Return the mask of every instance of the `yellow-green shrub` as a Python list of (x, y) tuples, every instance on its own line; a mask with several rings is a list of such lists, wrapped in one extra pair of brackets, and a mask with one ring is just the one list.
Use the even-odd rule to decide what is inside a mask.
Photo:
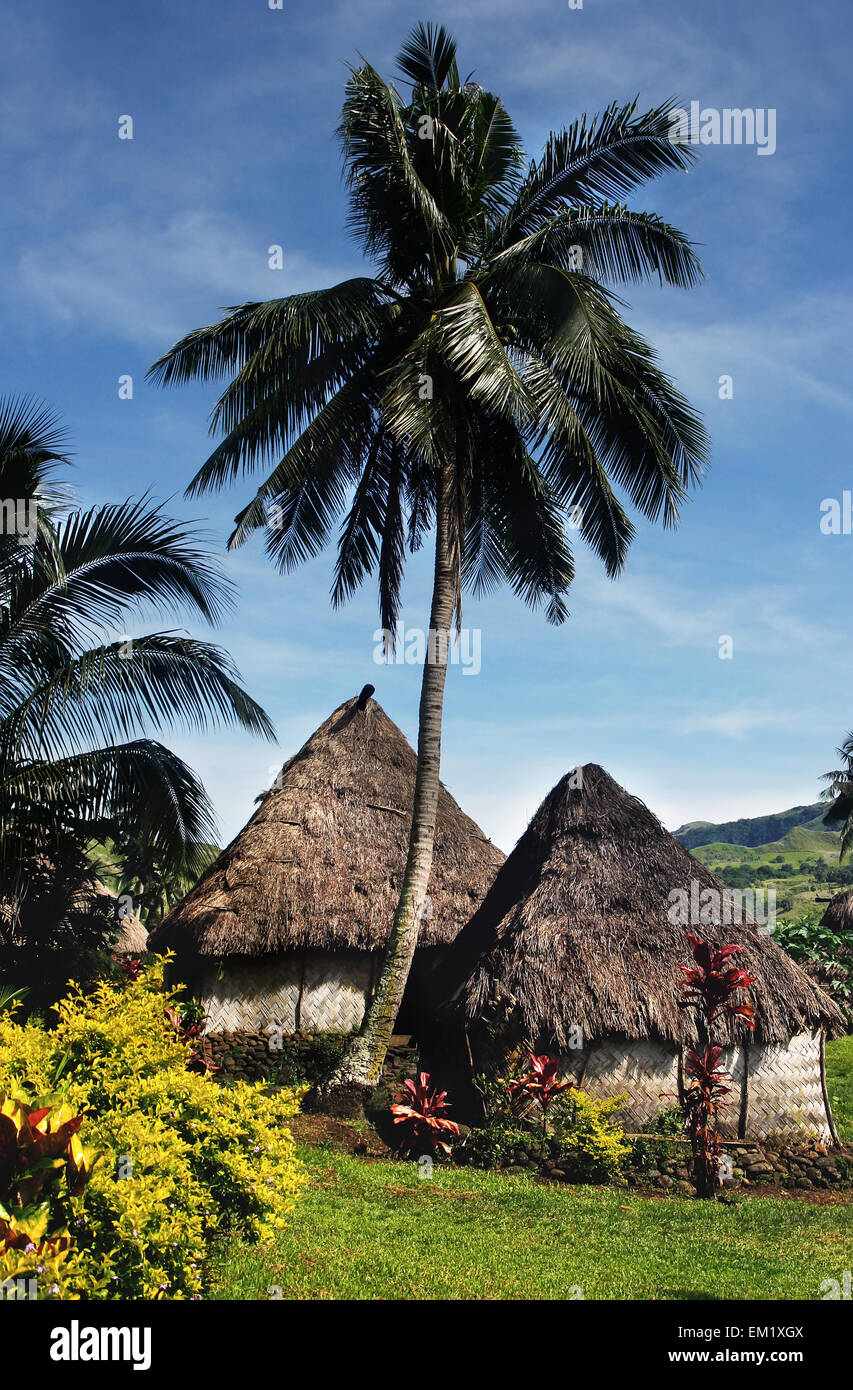
[(576, 1181), (605, 1182), (619, 1176), (631, 1149), (618, 1122), (614, 1122), (614, 1116), (622, 1106), (626, 1097), (622, 1095), (607, 1099), (599, 1099), (582, 1089), (573, 1087), (561, 1095), (559, 1108), (554, 1115), (554, 1129), (559, 1144), (561, 1163)]
[(186, 1070), (191, 1049), (164, 1017), (164, 1008), (175, 1005), (176, 991), (163, 991), (163, 961), (159, 960), (126, 986), (106, 981), (85, 997), (76, 985), (58, 1007), (58, 1025), (51, 1031), (0, 1014), (0, 1092), (17, 1086), (34, 1098), (57, 1093), (86, 1118), (79, 1137), (101, 1155), (81, 1196), (71, 1199), (74, 1255), (65, 1278), (52, 1281), (85, 1297), (176, 1298), (199, 1297), (206, 1242), (213, 1229), (233, 1229), (252, 1239), (267, 1240), (284, 1222), (306, 1177), (295, 1157), (287, 1122), (297, 1110), (300, 1092), (293, 1090), (264, 1095), (260, 1086), (241, 1082), (222, 1087), (209, 1077)]

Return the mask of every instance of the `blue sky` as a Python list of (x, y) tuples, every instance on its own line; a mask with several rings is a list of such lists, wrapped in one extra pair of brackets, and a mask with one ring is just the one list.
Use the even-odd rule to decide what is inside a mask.
[[(837, 744), (853, 724), (847, 644), (852, 536), (822, 534), (819, 505), (851, 488), (850, 313), (848, 111), (851, 12), (845, 0), (812, 6), (780, 0), (689, 7), (671, 0), (585, 0), (580, 11), (556, 0), (456, 0), (452, 3), (367, 0), (269, 8), (266, 0), (150, 0), (143, 6), (45, 0), (6, 15), (0, 67), (0, 121), (4, 196), (0, 204), (0, 392), (35, 391), (63, 416), (76, 458), (74, 481), (85, 504), (152, 492), (180, 516), (198, 518), (218, 551), (248, 488), (187, 503), (181, 493), (209, 450), (206, 419), (215, 390), (199, 387), (166, 392), (144, 384), (145, 368), (182, 333), (216, 319), (220, 307), (332, 283), (364, 268), (344, 229), (345, 203), (334, 135), (348, 62), (361, 52), (386, 73), (409, 27), (421, 18), (444, 22), (459, 39), (461, 67), (504, 98), (531, 154), (538, 154), (548, 130), (638, 92), (644, 107), (678, 94), (684, 104), (776, 110), (776, 152), (709, 144), (694, 171), (649, 185), (637, 203), (671, 220), (699, 243), (708, 280), (696, 291), (629, 290), (629, 320), (648, 335), (712, 433), (713, 467), (674, 533), (640, 524), (625, 574), (614, 583), (581, 551), (568, 624), (556, 630), (505, 593), (465, 605), (465, 626), (482, 629), (482, 671), (449, 673), (442, 772), (449, 789), (504, 849), (510, 848), (552, 783), (577, 762), (599, 761), (668, 823), (763, 813), (814, 799)], [(204, 777), (228, 839), (249, 816), (254, 796), (332, 708), (372, 680), (381, 704), (415, 741), (419, 669), (374, 664), (375, 596), (368, 588), (341, 612), (329, 608), (332, 552), (289, 578), (270, 570), (259, 543), (223, 559), (239, 588), (239, 610), (218, 634), (279, 729), (278, 749), (233, 733), (166, 738)], [(404, 617), (408, 626), (426, 627), (429, 563), (419, 556), (409, 566)], [(284, 246), (284, 269), (268, 269), (267, 247)], [(134, 140), (118, 140), (119, 116), (133, 116)], [(118, 399), (118, 376), (133, 376), (133, 400)], [(718, 398), (721, 375), (732, 376), (733, 399)], [(732, 637), (733, 659), (718, 658), (720, 637)]]

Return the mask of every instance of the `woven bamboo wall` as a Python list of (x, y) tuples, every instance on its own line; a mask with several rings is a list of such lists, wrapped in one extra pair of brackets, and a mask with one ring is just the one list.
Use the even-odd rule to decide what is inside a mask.
[(561, 1058), (561, 1073), (592, 1094), (603, 1098), (626, 1092), (629, 1098), (619, 1116), (626, 1129), (638, 1130), (646, 1126), (658, 1110), (678, 1104), (678, 1055), (671, 1046), (651, 1041), (629, 1043), (622, 1039), (605, 1039), (594, 1045), (592, 1049), (571, 1051)]
[[(816, 1138), (825, 1142), (831, 1139), (821, 1087), (819, 1034), (803, 1033), (784, 1044), (763, 1044), (725, 1050), (721, 1064), (731, 1075), (729, 1104), (720, 1112), (720, 1134), (736, 1138), (745, 1117), (745, 1136), (758, 1139), (779, 1135)], [(671, 1046), (648, 1041), (627, 1043), (624, 1039), (604, 1039), (588, 1050), (568, 1052), (561, 1057), (561, 1073), (595, 1095), (606, 1098), (626, 1091), (628, 1098), (620, 1118), (628, 1131), (643, 1129), (658, 1110), (677, 1104), (678, 1080), (678, 1053)]]
[(286, 954), (249, 960), (228, 959), (202, 976), (199, 992), (208, 1014), (206, 1033), (245, 1031), (263, 1032), (278, 1027), (283, 1033), (348, 1032), (360, 1026), (372, 984), (373, 960), (369, 954), (349, 953)]
[(826, 1142), (830, 1137), (821, 1084), (819, 1034), (804, 1033), (795, 1037), (787, 1044), (768, 1044), (748, 1047), (749, 1097), (747, 1132), (762, 1137), (772, 1134), (809, 1134)]

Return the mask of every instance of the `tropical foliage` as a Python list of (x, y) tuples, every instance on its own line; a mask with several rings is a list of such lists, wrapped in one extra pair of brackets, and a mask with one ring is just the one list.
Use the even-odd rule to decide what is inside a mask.
[[(0, 932), (7, 973), (14, 970), (19, 950), (36, 943), (44, 957), (69, 945), (84, 945), (87, 919), (93, 946), (117, 925), (92, 905), (93, 874), (87, 852), (92, 840), (143, 843), (164, 869), (190, 875), (205, 866), (198, 848), (215, 838), (213, 810), (198, 777), (173, 752), (149, 736), (153, 725), (201, 731), (228, 722), (268, 737), (273, 733), (268, 717), (241, 687), (231, 660), (222, 649), (172, 629), (128, 637), (125, 626), (147, 611), (170, 615), (183, 610), (214, 624), (232, 605), (231, 589), (216, 566), (200, 549), (196, 537), (146, 499), (73, 510), (58, 478), (67, 459), (54, 418), (30, 399), (0, 400), (0, 496), (5, 498), (0, 539)], [(18, 979), (40, 975), (29, 966)]]
[(721, 1184), (719, 1135), (714, 1121), (729, 1089), (725, 1084), (729, 1076), (719, 1065), (723, 1050), (715, 1041), (715, 1026), (724, 1018), (738, 1018), (750, 1029), (754, 1028), (754, 1010), (750, 1004), (735, 1001), (734, 996), (755, 982), (754, 975), (729, 963), (732, 957), (745, 948), (731, 944), (716, 948), (706, 941), (688, 935), (694, 961), (694, 966), (680, 966), (684, 976), (685, 1004), (696, 1013), (701, 1050), (687, 1050), (684, 1069), (690, 1079), (685, 1091), (683, 1103), (686, 1133), (691, 1142), (694, 1186), (698, 1198), (714, 1197)]
[[(191, 1298), (200, 1296), (208, 1240), (214, 1231), (266, 1242), (285, 1223), (304, 1179), (287, 1125), (298, 1106), (299, 1093), (290, 1089), (270, 1093), (244, 1082), (226, 1087), (187, 1068), (196, 1045), (170, 1017), (181, 1007), (175, 991), (164, 991), (162, 959), (125, 986), (104, 982), (85, 997), (76, 987), (60, 1005), (58, 1025), (50, 1031), (0, 1014), (0, 1092), (12, 1097), (10, 1113), (19, 1130), (34, 1130), (37, 1164), (22, 1161), (11, 1177), (13, 1220), (26, 1223), (30, 1241), (7, 1243), (0, 1270), (5, 1278), (38, 1278), (42, 1297)], [(43, 1238), (65, 1241), (45, 1283)], [(44, 1236), (31, 1225), (35, 1198), (41, 1200)], [(32, 1177), (42, 1180), (38, 1193), (32, 1190)]]
[(825, 774), (823, 780), (828, 784), (822, 795), (822, 799), (830, 803), (824, 818), (825, 823), (830, 825), (842, 821), (840, 858), (842, 858), (853, 846), (853, 732), (851, 732), (837, 750), (842, 766)]
[(508, 1093), (515, 1100), (523, 1099), (535, 1103), (539, 1108), (542, 1116), (543, 1132), (547, 1127), (547, 1113), (556, 1098), (571, 1086), (572, 1082), (559, 1082), (557, 1078), (559, 1067), (559, 1058), (550, 1058), (547, 1054), (539, 1056), (532, 1052), (529, 1055), (529, 1069), (518, 1077), (512, 1078), (507, 1082)]
[(390, 1107), (394, 1125), (401, 1126), (400, 1145), (406, 1152), (420, 1156), (424, 1153), (450, 1155), (451, 1149), (444, 1136), (448, 1135), (459, 1136), (459, 1126), (444, 1115), (449, 1108), (445, 1091), (439, 1092), (430, 1086), (430, 1075), (421, 1071), (416, 1080), (406, 1079), (403, 1084), (403, 1092)]
[(17, 1297), (22, 1284), (24, 1296), (37, 1296), (40, 1288), (50, 1296), (72, 1294), (73, 1280), (83, 1276), (82, 1262), (65, 1224), (72, 1197), (81, 1195), (89, 1176), (94, 1155), (84, 1150), (76, 1133), (85, 1121), (65, 1103), (35, 1107), (27, 1103), (23, 1092), (0, 1096), (0, 1296)]
[(822, 912), (805, 912), (788, 921), (777, 924), (773, 940), (790, 954), (798, 963), (840, 1006), (849, 1020), (853, 1024), (853, 930), (836, 931), (822, 924)]
[(114, 891), (120, 899), (129, 899), (134, 914), (149, 931), (193, 887), (199, 877), (221, 852), (215, 844), (194, 844), (188, 847), (186, 868), (179, 866), (164, 846), (151, 843), (150, 838), (129, 833), (118, 843), (108, 839), (104, 845), (94, 844), (88, 848), (88, 857), (101, 881)]
[(533, 1081), (541, 1098), (541, 1073), (530, 1069), (505, 1078), (475, 1077), (475, 1085), (483, 1102), (483, 1123), (470, 1131), (461, 1145), (454, 1148), (454, 1159), (478, 1167), (524, 1167), (574, 1182), (603, 1183), (619, 1179), (631, 1150), (617, 1117), (625, 1096), (600, 1099), (569, 1083), (554, 1083), (558, 1059), (538, 1058), (544, 1064), (546, 1106), (535, 1096), (544, 1123), (540, 1124), (524, 1082)]

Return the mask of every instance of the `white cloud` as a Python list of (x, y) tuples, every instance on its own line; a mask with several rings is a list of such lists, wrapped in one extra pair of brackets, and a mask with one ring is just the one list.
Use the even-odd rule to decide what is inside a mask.
[(848, 293), (821, 291), (802, 295), (792, 302), (757, 309), (753, 304), (743, 317), (716, 317), (706, 309), (701, 323), (696, 317), (701, 307), (697, 300), (689, 307), (690, 321), (686, 323), (652, 313), (634, 316), (689, 399), (704, 402), (710, 395), (716, 403), (720, 374), (734, 377), (734, 404), (743, 400), (762, 401), (770, 411), (777, 400), (805, 397), (853, 416), (853, 396), (845, 369), (850, 320), (853, 313), (853, 301)]
[(284, 245), (284, 269), (276, 272), (268, 268), (268, 247), (277, 242), (273, 218), (264, 230), (250, 229), (234, 217), (202, 209), (175, 211), (164, 224), (138, 216), (122, 208), (111, 207), (60, 240), (31, 244), (21, 253), (9, 292), (39, 304), (45, 313), (69, 325), (94, 327), (146, 348), (171, 343), (192, 325), (213, 321), (223, 306), (278, 296), (337, 281), (355, 272), (350, 268), (317, 264), (300, 250)]
[(798, 728), (802, 717), (801, 712), (738, 707), (711, 713), (705, 713), (687, 716), (678, 721), (678, 730), (684, 734), (703, 733), (716, 733), (735, 739), (742, 739), (746, 734), (756, 730), (777, 727)]

